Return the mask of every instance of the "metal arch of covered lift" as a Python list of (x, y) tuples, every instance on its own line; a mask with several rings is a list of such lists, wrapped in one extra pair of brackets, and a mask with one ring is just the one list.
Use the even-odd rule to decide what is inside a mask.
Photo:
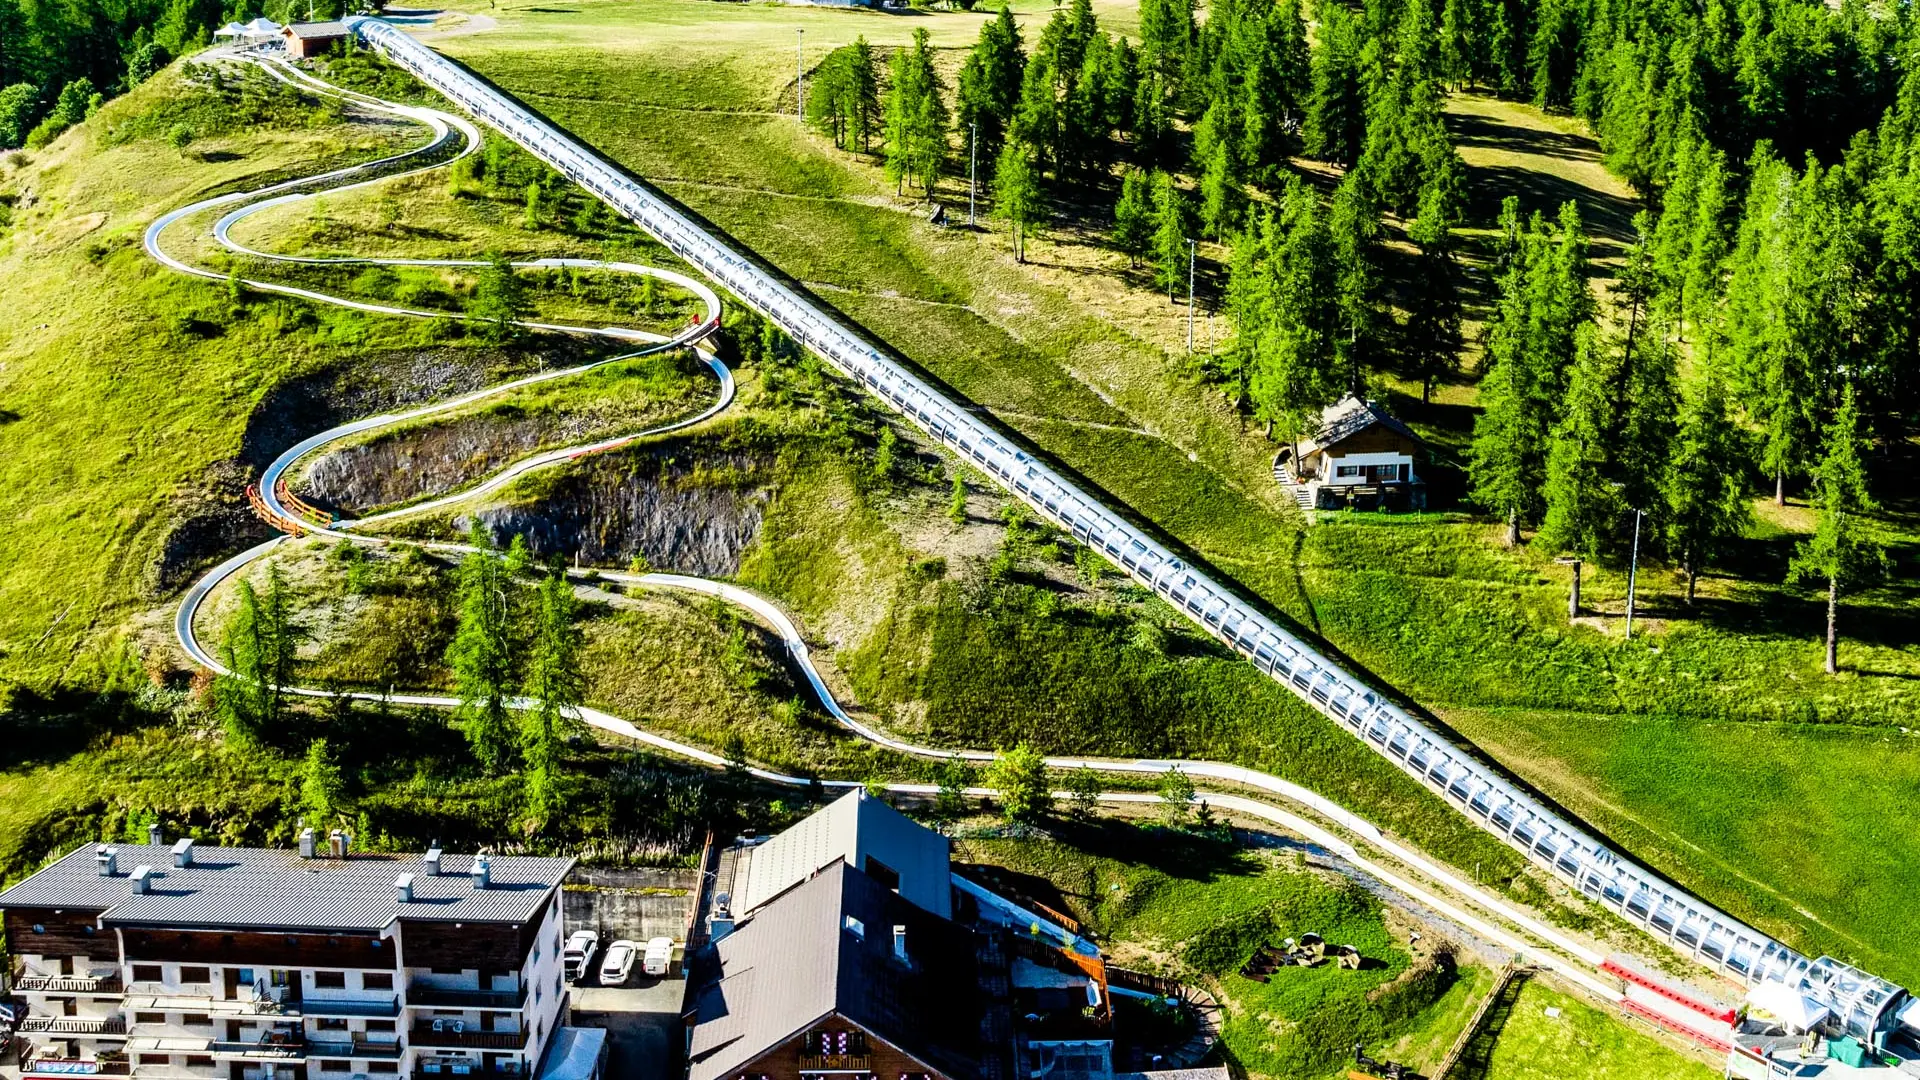
[(1784, 981), (1829, 1006), (1852, 1032), (1877, 1045), (1906, 990), (1832, 958), (1811, 959), (1659, 878), (1540, 803), (1210, 579), (952, 402), (747, 259), (716, 240), (667, 203), (591, 151), (454, 63), (377, 18), (357, 16), (345, 20), (354, 33), (391, 60), (634, 221), (673, 251), (1017, 495), (1075, 537), (1105, 555), (1310, 705), (1335, 720), (1460, 811), (1593, 900), (1704, 966), (1746, 984)]

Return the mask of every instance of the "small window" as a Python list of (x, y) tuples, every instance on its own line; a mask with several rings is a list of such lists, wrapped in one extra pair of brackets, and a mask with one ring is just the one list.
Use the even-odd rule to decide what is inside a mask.
[(141, 1065), (168, 1065), (172, 1062), (170, 1055), (158, 1054), (139, 1054), (136, 1062)]
[(391, 1033), (396, 1031), (395, 1021), (390, 1020), (368, 1020), (365, 1025), (365, 1030), (370, 1033), (377, 1032)]
[(314, 973), (314, 986), (318, 989), (345, 989), (345, 972), (333, 971), (319, 971)]
[(318, 1018), (315, 1022), (320, 1030), (341, 1031), (348, 1030), (348, 1021), (343, 1018)]
[(186, 1014), (182, 1016), (181, 1022), (183, 1025), (196, 1026), (206, 1026), (211, 1024), (211, 1019), (209, 1015), (205, 1014)]
[(465, 969), (446, 968), (438, 967), (429, 968), (432, 974), (441, 975), (459, 976), (465, 974)]
[(864, 939), (864, 923), (855, 916), (849, 914), (844, 916), (844, 928), (856, 937)]
[(135, 1024), (166, 1024), (166, 1015), (161, 1012), (147, 1012), (143, 1011), (135, 1013)]
[(897, 893), (900, 887), (900, 877), (899, 872), (877, 859), (868, 856), (865, 862), (865, 871), (869, 877), (884, 888)]
[(135, 964), (133, 968), (133, 982), (160, 982), (164, 979), (162, 966), (156, 965)]
[(215, 1062), (213, 1057), (204, 1055), (190, 1055), (185, 1058), (186, 1067), (208, 1068), (214, 1067)]
[(370, 973), (362, 974), (361, 978), (363, 990), (393, 990), (393, 976), (388, 973)]
[(386, 1061), (370, 1061), (367, 1066), (367, 1073), (375, 1075), (392, 1075), (398, 1073), (398, 1062)]
[(343, 1060), (321, 1060), (316, 1063), (318, 1070), (324, 1072), (346, 1072), (351, 1070), (351, 1062)]
[(203, 984), (212, 982), (209, 967), (181, 967), (180, 972), (180, 982), (184, 984)]

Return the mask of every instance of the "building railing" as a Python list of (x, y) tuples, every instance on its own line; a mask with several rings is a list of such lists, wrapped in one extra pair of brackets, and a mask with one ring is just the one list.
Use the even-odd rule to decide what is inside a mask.
[(124, 1035), (127, 1031), (127, 1024), (122, 1017), (97, 1017), (38, 1015), (29, 1015), (21, 1020), (18, 1029), (22, 1034), (35, 1033), (69, 1035)]
[(375, 998), (360, 997), (356, 998), (336, 997), (308, 994), (300, 999), (296, 1007), (304, 1016), (377, 1017), (391, 1018), (399, 1016), (400, 1008), (398, 995)]
[(504, 991), (480, 990), (458, 990), (419, 986), (409, 987), (407, 994), (407, 1007), (495, 1009), (500, 1010), (516, 1010), (524, 1007), (528, 989), (523, 985), (518, 990)]
[(115, 973), (96, 977), (70, 976), (24, 976), (18, 979), (14, 990), (19, 993), (94, 994), (120, 994), (123, 988), (120, 974)]
[(501, 1065), (491, 1066), (478, 1062), (425, 1058), (413, 1071), (412, 1080), (526, 1080), (527, 1070), (516, 1062), (508, 1062)]
[(377, 1042), (364, 1039), (335, 1040), (308, 1039), (304, 1045), (308, 1058), (325, 1058), (346, 1059), (353, 1058), (376, 1059), (396, 1059), (401, 1056), (402, 1048), (398, 1042)]
[(255, 1040), (213, 1040), (208, 1042), (206, 1052), (217, 1055), (239, 1055), (279, 1059), (295, 1059), (303, 1057), (306, 1051), (304, 1041), (291, 1034), (283, 1035), (265, 1035)]
[(871, 1056), (867, 1054), (834, 1054), (812, 1055), (801, 1054), (799, 1058), (798, 1069), (802, 1072), (831, 1071), (836, 1072), (848, 1071), (855, 1072), (863, 1072), (871, 1070)]
[(68, 1058), (42, 1057), (29, 1062), (21, 1070), (23, 1076), (92, 1076), (96, 1075), (125, 1076), (130, 1074), (129, 1062), (124, 1061), (104, 1061)]
[(446, 1024), (436, 1031), (429, 1024), (412, 1027), (408, 1034), (408, 1040), (413, 1046), (492, 1050), (519, 1050), (525, 1047), (528, 1034), (525, 1030), (509, 1032), (469, 1030), (456, 1030)]

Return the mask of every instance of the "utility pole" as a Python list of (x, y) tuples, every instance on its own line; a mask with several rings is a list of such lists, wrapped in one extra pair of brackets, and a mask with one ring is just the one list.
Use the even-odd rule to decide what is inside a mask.
[(1187, 238), (1189, 249), (1189, 309), (1187, 323), (1187, 352), (1191, 355), (1194, 350), (1194, 320), (1196, 241), (1192, 238)]
[(1635, 609), (1635, 590), (1637, 574), (1637, 558), (1642, 516), (1642, 511), (1636, 508), (1632, 546), (1626, 614), (1625, 637), (1631, 639)]
[(804, 75), (803, 42), (804, 29), (796, 27), (796, 121), (804, 125)]
[(976, 225), (975, 211), (977, 187), (977, 120), (970, 125), (969, 156), (969, 226)]

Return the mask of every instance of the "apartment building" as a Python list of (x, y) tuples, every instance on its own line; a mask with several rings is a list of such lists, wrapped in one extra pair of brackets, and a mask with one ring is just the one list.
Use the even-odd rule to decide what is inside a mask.
[(571, 859), (442, 855), (438, 850), (405, 857), (352, 853), (350, 835), (306, 832), (297, 851), (199, 846), (193, 842), (84, 846), (0, 894), (17, 993), (28, 1005), (18, 1030), (32, 1044), (21, 1075), (38, 1080), (98, 1075), (157, 1080), (410, 1080), (526, 1078), (534, 1074), (566, 1015), (559, 889)]

